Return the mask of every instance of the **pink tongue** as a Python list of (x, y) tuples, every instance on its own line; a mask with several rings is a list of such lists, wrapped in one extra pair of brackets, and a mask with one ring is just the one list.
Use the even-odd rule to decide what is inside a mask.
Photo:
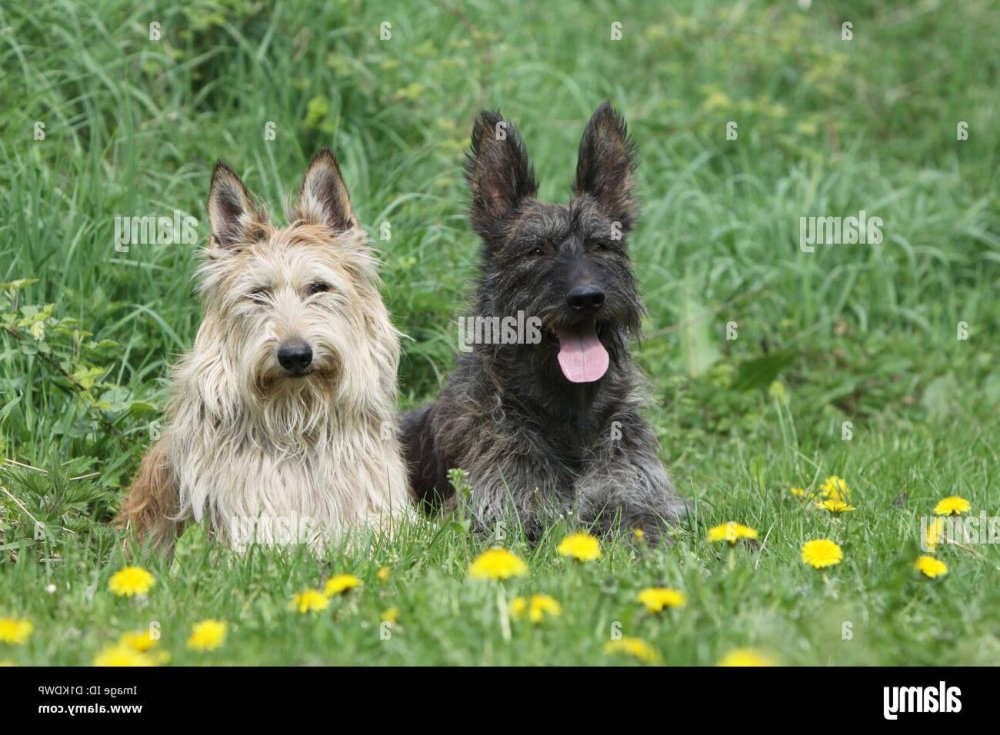
[(609, 357), (608, 353), (593, 331), (581, 332), (561, 330), (556, 333), (560, 344), (558, 360), (564, 376), (570, 381), (576, 383), (587, 383), (599, 380), (606, 372), (609, 366)]

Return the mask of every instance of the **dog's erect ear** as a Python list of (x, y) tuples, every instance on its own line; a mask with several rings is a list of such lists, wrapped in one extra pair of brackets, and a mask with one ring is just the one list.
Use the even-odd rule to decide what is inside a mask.
[(341, 175), (337, 161), (330, 150), (324, 148), (312, 160), (307, 170), (300, 190), (297, 211), (298, 218), (306, 222), (326, 225), (337, 234), (357, 225), (352, 209), (348, 192)]
[(262, 236), (263, 228), (268, 222), (267, 211), (256, 205), (252, 197), (237, 174), (223, 162), (219, 161), (214, 170), (211, 183), (208, 206), (212, 238), (220, 247), (236, 247), (242, 244), (259, 240)]
[(629, 138), (624, 118), (613, 109), (609, 102), (604, 102), (593, 114), (584, 132), (580, 144), (574, 189), (577, 195), (589, 195), (595, 199), (603, 212), (612, 219), (619, 222), (625, 231), (631, 229), (637, 214), (637, 207), (633, 195), (633, 173), (637, 162), (633, 144)]
[(498, 229), (523, 200), (537, 194), (537, 183), (524, 145), (516, 129), (497, 112), (482, 111), (477, 118), (472, 132), (471, 149), (467, 156), (466, 171), (471, 190), (471, 218), (473, 229), (488, 240), (498, 236)]

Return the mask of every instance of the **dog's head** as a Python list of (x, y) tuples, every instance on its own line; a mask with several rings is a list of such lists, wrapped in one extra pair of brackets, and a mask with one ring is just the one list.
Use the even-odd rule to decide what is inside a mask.
[(484, 259), (478, 306), (502, 317), (522, 312), (541, 321), (544, 336), (540, 348), (557, 363), (565, 379), (574, 383), (593, 383), (605, 376), (611, 360), (626, 351), (628, 335), (638, 332), (643, 311), (627, 249), (627, 238), (637, 215), (633, 192), (634, 152), (623, 118), (606, 102), (597, 109), (586, 126), (579, 148), (573, 198), (565, 205), (538, 201), (537, 184), (524, 144), (514, 126), (497, 113), (481, 112), (475, 124), (466, 168), (471, 189), (471, 222), (484, 243)]
[(276, 227), (233, 170), (220, 161), (214, 170), (208, 204), (212, 232), (201, 273), (207, 313), (198, 339), (218, 342), (215, 352), (227, 364), (220, 372), (239, 381), (238, 393), (262, 405), (288, 398), (307, 411), (314, 402), (328, 403), (339, 398), (359, 405), (368, 400), (378, 377), (391, 370), (393, 379), (399, 346), (378, 292), (377, 262), (356, 219), (335, 158), (325, 149), (309, 164), (287, 227)]

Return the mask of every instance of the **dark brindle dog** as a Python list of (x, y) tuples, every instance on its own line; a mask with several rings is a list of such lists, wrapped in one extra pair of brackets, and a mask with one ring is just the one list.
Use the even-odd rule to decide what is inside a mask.
[(452, 497), (447, 470), (457, 467), (468, 471), (477, 526), (484, 530), (513, 513), (533, 539), (557, 517), (572, 516), (605, 532), (617, 525), (641, 529), (653, 540), (685, 511), (658, 456), (658, 439), (640, 414), (642, 377), (628, 350), (628, 338), (638, 336), (643, 310), (625, 240), (637, 217), (633, 190), (634, 152), (623, 119), (605, 102), (590, 119), (580, 143), (573, 199), (565, 206), (536, 200), (537, 186), (524, 144), (513, 126), (495, 113), (481, 112), (474, 126), (467, 170), (471, 188), (471, 223), (484, 242), (474, 310), (479, 317), (507, 317), (522, 312), (541, 321), (540, 344), (477, 344), (460, 362), (436, 401), (403, 418), (403, 434), (413, 492), (429, 506)]

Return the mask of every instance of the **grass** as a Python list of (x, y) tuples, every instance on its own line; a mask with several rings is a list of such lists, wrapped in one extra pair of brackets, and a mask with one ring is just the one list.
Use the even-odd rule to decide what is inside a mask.
[[(734, 647), (753, 647), (786, 664), (990, 664), (1000, 659), (998, 546), (949, 546), (938, 552), (951, 571), (935, 582), (914, 574), (921, 518), (946, 494), (968, 497), (975, 513), (999, 516), (998, 475), (1000, 223), (995, 34), (1000, 14), (989, 2), (852, 3), (850, 13), (778, 2), (638, 4), (626, 10), (607, 2), (568, 17), (560, 4), (420, 3), (403, 11), (393, 4), (209, 2), (27, 3), (19, 0), (0, 8), (0, 96), (9, 102), (0, 113), (0, 282), (32, 281), (2, 288), (0, 339), (0, 616), (28, 617), (36, 630), (23, 646), (0, 645), (0, 659), (22, 664), (85, 664), (123, 632), (158, 624), (172, 663), (567, 664), (622, 663), (601, 650), (616, 631), (648, 641), (668, 664), (713, 664)], [(562, 527), (531, 549), (514, 533), (501, 541), (528, 561), (530, 574), (499, 587), (505, 596), (546, 592), (562, 602), (563, 614), (537, 627), (515, 621), (509, 642), (502, 633), (496, 584), (468, 581), (468, 564), (492, 540), (470, 538), (460, 517), (425, 519), (369, 553), (341, 550), (317, 559), (295, 550), (233, 554), (209, 547), (196, 529), (186, 533), (174, 563), (146, 560), (158, 582), (143, 603), (110, 594), (108, 578), (125, 563), (117, 537), (106, 525), (159, 422), (169, 364), (191, 344), (199, 319), (192, 287), (196, 245), (114, 247), (115, 216), (192, 214), (206, 233), (204, 202), (212, 163), (225, 158), (275, 209), (297, 185), (308, 158), (324, 144), (337, 151), (358, 212), (384, 254), (385, 299), (407, 340), (400, 376), (403, 409), (431, 398), (453, 362), (454, 328), (478, 254), (468, 223), (461, 160), (476, 109), (497, 106), (520, 125), (547, 198), (566, 199), (577, 142), (588, 114), (607, 97), (626, 114), (643, 160), (637, 176), (644, 207), (631, 244), (650, 318), (637, 354), (652, 380), (651, 418), (681, 493), (696, 502), (696, 513), (668, 548), (654, 549), (612, 538), (599, 561), (580, 565), (555, 554)], [(798, 249), (799, 217), (862, 211), (884, 219), (884, 244)], [(290, 611), (292, 595), (338, 572), (357, 573), (365, 585), (318, 615)], [(837, 520), (790, 495), (793, 484), (813, 489), (832, 473), (847, 478), (857, 510)], [(705, 541), (707, 527), (730, 519), (757, 527), (760, 543), (729, 551)], [(210, 654), (183, 645), (193, 623), (207, 617), (231, 623), (226, 645)], [(802, 542), (823, 536), (841, 543), (845, 561), (823, 573), (799, 561)], [(644, 614), (635, 594), (657, 584), (685, 590), (689, 604), (658, 616)], [(401, 613), (386, 639), (379, 616), (390, 607)], [(623, 23), (622, 41), (609, 40), (613, 21)], [(843, 21), (853, 22), (853, 40), (840, 40)], [(738, 122), (738, 140), (726, 140), (729, 121)], [(955, 140), (960, 121), (968, 123), (969, 139)], [(384, 21), (391, 23), (391, 40), (378, 39)], [(155, 20), (163, 38), (148, 40)]]

